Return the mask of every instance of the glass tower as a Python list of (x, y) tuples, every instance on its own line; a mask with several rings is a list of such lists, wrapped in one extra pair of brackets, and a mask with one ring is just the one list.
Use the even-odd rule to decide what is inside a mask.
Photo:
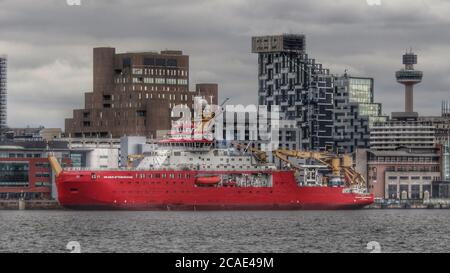
[(374, 80), (371, 78), (353, 77), (346, 74), (335, 78), (334, 107), (334, 138), (337, 149), (344, 152), (355, 152), (357, 148), (369, 148), (370, 144), (370, 128), (377, 122), (386, 122), (387, 116), (381, 115), (382, 107), (380, 103), (374, 103)]

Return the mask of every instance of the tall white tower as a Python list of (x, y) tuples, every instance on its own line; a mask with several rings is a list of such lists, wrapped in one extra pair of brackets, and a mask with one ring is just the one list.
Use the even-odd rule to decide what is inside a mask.
[(417, 64), (417, 56), (411, 51), (406, 53), (403, 57), (403, 63), (406, 67), (396, 72), (396, 78), (398, 83), (405, 85), (405, 113), (414, 113), (414, 109), (413, 86), (421, 82), (423, 77), (423, 71), (418, 71), (414, 69), (414, 65)]

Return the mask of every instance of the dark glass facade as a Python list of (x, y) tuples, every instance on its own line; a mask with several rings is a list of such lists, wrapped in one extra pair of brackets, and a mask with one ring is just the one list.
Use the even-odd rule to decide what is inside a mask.
[(308, 150), (324, 150), (333, 145), (333, 77), (328, 69), (324, 67), (314, 59), (310, 58), (305, 52), (305, 38), (301, 35), (280, 35), (278, 36), (269, 36), (253, 37), (252, 51), (258, 54), (258, 92), (260, 105), (268, 105), (269, 112), (274, 104), (279, 107), (282, 118), (296, 121), (297, 125), (301, 130), (301, 149)]
[(0, 162), (0, 187), (29, 187), (29, 164), (21, 162)]

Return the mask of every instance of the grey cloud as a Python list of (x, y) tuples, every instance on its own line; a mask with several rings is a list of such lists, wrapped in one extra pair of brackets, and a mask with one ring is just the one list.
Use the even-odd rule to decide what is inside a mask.
[(291, 32), (307, 34), (307, 45), (310, 55), (331, 68), (333, 73), (342, 73), (346, 69), (355, 74), (374, 77), (376, 82), (376, 99), (384, 104), (384, 112), (388, 113), (403, 107), (403, 88), (394, 81), (394, 72), (401, 67), (401, 55), (410, 45), (420, 54), (417, 68), (425, 71), (424, 82), (416, 88), (416, 108), (424, 114), (437, 114), (441, 99), (449, 99), (450, 67), (448, 60), (450, 48), (450, 19), (447, 15), (450, 11), (450, 4), (443, 0), (408, 0), (384, 1), (381, 7), (369, 7), (364, 0), (276, 0), (170, 0), (82, 0), (82, 7), (68, 7), (65, 0), (22, 1), (4, 0), (0, 2), (0, 53), (9, 54), (9, 122), (10, 126), (41, 125), (62, 127), (64, 118), (70, 116), (72, 109), (83, 106), (83, 93), (92, 89), (92, 48), (98, 46), (115, 46), (119, 51), (181, 49), (191, 56), (191, 82), (219, 82), (222, 97), (233, 97), (232, 103), (255, 103), (257, 91), (257, 57), (250, 53), (250, 39), (251, 35)]

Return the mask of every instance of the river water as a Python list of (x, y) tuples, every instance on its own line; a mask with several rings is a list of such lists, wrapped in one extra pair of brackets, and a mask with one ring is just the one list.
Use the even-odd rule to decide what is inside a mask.
[(380, 247), (382, 252), (450, 252), (450, 210), (360, 210), (358, 211), (293, 211), (281, 212), (277, 211), (253, 212), (249, 211), (227, 212), (140, 212), (92, 211), (0, 211), (0, 252), (70, 252), (66, 247), (69, 242), (75, 241), (79, 243), (82, 252), (245, 252), (371, 252), (366, 248), (369, 241)]

